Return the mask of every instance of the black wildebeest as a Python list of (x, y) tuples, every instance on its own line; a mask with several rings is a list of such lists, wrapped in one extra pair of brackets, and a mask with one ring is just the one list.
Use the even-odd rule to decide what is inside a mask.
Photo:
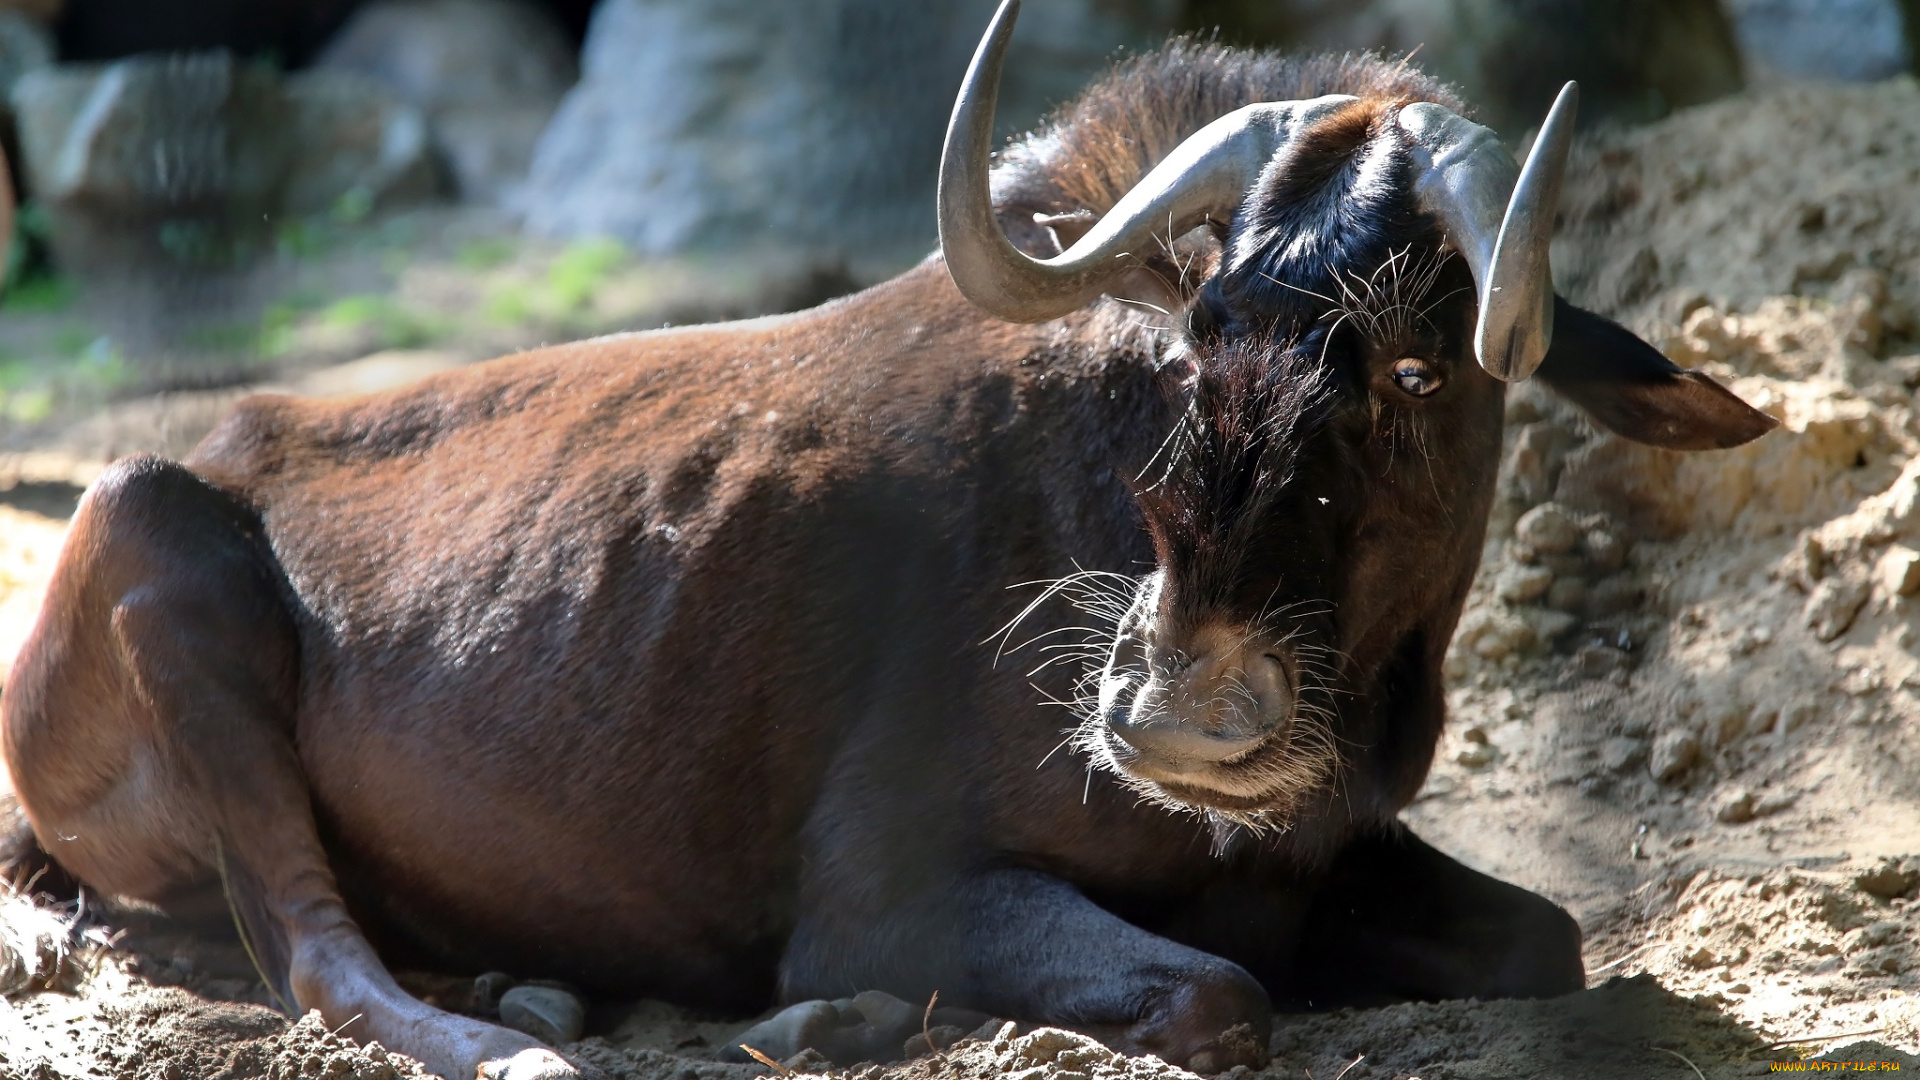
[[(1569, 133), (1570, 94), (1550, 117), (1523, 172), (1443, 87), (1404, 66), (1362, 57), (1292, 60), (1183, 43), (1125, 64), (989, 173), (986, 148), (1010, 5), (996, 17), (957, 104), (941, 180), (942, 258), (812, 312), (739, 324), (604, 338), (512, 356), (370, 398), (247, 400), (181, 464), (144, 456), (117, 462), (83, 498), (44, 609), (0, 706), (7, 763), (37, 840), (66, 870), (102, 891), (145, 899), (220, 877), (266, 977), (287, 999), (456, 1077), (569, 1075), (569, 1065), (524, 1035), (429, 1008), (393, 983), (381, 953), (741, 1011), (870, 989), (1084, 1028), (1121, 1047), (1212, 1070), (1261, 1057), (1273, 1005), (1556, 993), (1582, 986), (1577, 927), (1551, 902), (1473, 872), (1424, 845), (1395, 820), (1426, 774), (1444, 715), (1439, 663), (1475, 571), (1495, 478), (1505, 382), (1536, 375), (1620, 435), (1681, 450), (1737, 445), (1773, 423), (1618, 327), (1552, 296), (1545, 245)], [(1109, 623), (1086, 672), (1008, 662), (980, 642), (1030, 598), (1008, 586), (1064, 576)], [(1056, 750), (1063, 722), (1046, 698), (1081, 700), (1080, 755)], [(1035, 636), (1081, 624), (1085, 615), (1041, 604), (1016, 631)]]

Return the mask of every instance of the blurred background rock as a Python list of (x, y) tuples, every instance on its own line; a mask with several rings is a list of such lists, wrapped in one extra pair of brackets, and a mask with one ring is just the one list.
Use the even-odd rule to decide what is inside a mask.
[[(529, 226), (549, 235), (614, 235), (643, 252), (665, 253), (705, 244), (731, 246), (798, 245), (867, 270), (923, 254), (930, 243), (932, 183), (954, 88), (995, 5), (992, 0), (905, 4), (892, 0), (701, 0), (603, 0), (588, 31), (582, 81), (570, 94), (537, 150), (526, 209)], [(1181, 15), (1179, 0), (1046, 0), (1028, 5), (1017, 28), (999, 115), (1008, 133), (1030, 126), (1051, 104), (1068, 97), (1122, 47), (1142, 47), (1165, 37)]]
[(536, 141), (578, 76), (577, 41), (551, 14), (517, 0), (389, 0), (360, 8), (317, 56), (314, 69), (364, 77), (423, 115), (431, 132), (432, 148), (445, 167), (452, 194), (466, 202), (506, 205), (525, 182)]
[[(0, 301), (0, 449), (44, 442), (105, 401), (280, 380), (384, 350), (432, 350), (437, 364), (594, 332), (800, 306), (892, 273), (933, 246), (932, 185), (951, 95), (995, 0), (192, 0), (0, 0), (0, 136), (25, 199)], [(999, 126), (1008, 135), (1030, 127), (1118, 56), (1186, 31), (1246, 45), (1400, 53), (1458, 85), (1517, 146), (1566, 78), (1583, 83), (1583, 124), (1636, 124), (1752, 86), (1800, 79), (1862, 81), (1897, 77), (1912, 69), (1920, 0), (1026, 0), (1002, 98)]]

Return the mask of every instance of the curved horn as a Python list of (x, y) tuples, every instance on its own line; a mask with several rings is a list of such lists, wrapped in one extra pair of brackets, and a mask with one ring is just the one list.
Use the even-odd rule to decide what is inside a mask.
[(1069, 249), (1052, 259), (1036, 260), (1012, 246), (1000, 228), (991, 202), (989, 149), (1000, 74), (1020, 0), (1004, 0), (977, 50), (955, 104), (942, 156), (938, 195), (939, 234), (945, 261), (956, 285), (972, 303), (1000, 318), (1016, 322), (1041, 322), (1073, 312), (1101, 294), (1115, 277), (1129, 269), (1131, 253), (1152, 250), (1155, 234), (1178, 236), (1208, 220), (1227, 221), (1263, 168), (1298, 126), (1353, 99), (1339, 95), (1300, 102), (1252, 104), (1220, 118), (1182, 142)]
[(1545, 357), (1552, 338), (1553, 289), (1549, 259), (1549, 241), (1572, 138), (1578, 95), (1575, 82), (1564, 86), (1536, 137), (1525, 166), (1519, 169), (1493, 133), (1436, 104), (1422, 102), (1405, 106), (1398, 121), (1412, 140), (1415, 165), (1423, 167), (1414, 193), (1421, 207), (1438, 218), (1468, 261), (1479, 295), (1479, 314), (1475, 337), (1475, 352), (1484, 370), (1505, 382), (1529, 378)]

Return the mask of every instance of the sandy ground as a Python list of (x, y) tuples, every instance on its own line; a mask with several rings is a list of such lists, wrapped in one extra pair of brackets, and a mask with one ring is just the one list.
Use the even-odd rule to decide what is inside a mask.
[[(1407, 1005), (1282, 1019), (1263, 1078), (1740, 1077), (1800, 1059), (1920, 1065), (1920, 626), (1920, 333), (1920, 87), (1904, 79), (1863, 89), (1783, 89), (1690, 111), (1647, 129), (1598, 135), (1581, 145), (1554, 260), (1563, 292), (1627, 322), (1684, 364), (1704, 368), (1783, 421), (1782, 430), (1740, 451), (1692, 458), (1649, 450), (1598, 433), (1544, 391), (1523, 387), (1509, 399), (1506, 466), (1481, 578), (1447, 664), (1454, 714), (1438, 766), (1407, 820), (1446, 851), (1567, 905), (1584, 926), (1592, 990), (1553, 1001)], [(0, 940), (30, 960), (0, 984), (0, 1075), (45, 1078), (326, 1077), (383, 1080), (413, 1072), (411, 1062), (271, 1012), (243, 957), (215, 920), (193, 929), (116, 915), (123, 939), (58, 956), (56, 930), (15, 899), (0, 901)], [(668, 1080), (766, 1075), (768, 1069), (713, 1060), (750, 1019), (697, 1017), (658, 1003), (591, 1002), (587, 1037), (567, 1052), (616, 1076)], [(1160, 1062), (1119, 1058), (1073, 1034), (990, 1026), (934, 1056), (850, 1071), (863, 1079), (1016, 1075), (1038, 1080), (1187, 1075)], [(0, 678), (42, 588), (74, 489), (18, 487), (0, 511)], [(218, 399), (125, 406), (120, 449), (190, 443), (222, 406)], [(401, 352), (321, 378), (367, 388), (452, 360)], [(91, 443), (75, 435), (46, 473), (84, 480)], [(419, 992), (474, 1009), (470, 987), (418, 975)], [(13, 477), (35, 479), (37, 459), (15, 458)]]

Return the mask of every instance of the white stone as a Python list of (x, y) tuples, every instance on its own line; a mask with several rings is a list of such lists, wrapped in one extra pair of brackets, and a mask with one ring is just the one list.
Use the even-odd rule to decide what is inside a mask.
[(518, 986), (505, 992), (498, 1003), (502, 1024), (553, 1045), (576, 1041), (584, 1028), (585, 1008), (579, 998), (565, 990), (541, 986)]
[(1850, 577), (1833, 576), (1825, 579), (1815, 586), (1803, 609), (1803, 618), (1818, 640), (1825, 642), (1834, 640), (1849, 628), (1868, 597), (1869, 591), (1865, 583)]
[(1539, 552), (1557, 554), (1568, 552), (1582, 540), (1582, 531), (1578, 522), (1562, 508), (1552, 503), (1545, 503), (1530, 510), (1519, 519), (1515, 527), (1516, 539)]
[(1502, 572), (1498, 581), (1497, 590), (1501, 598), (1511, 603), (1520, 604), (1533, 602), (1546, 594), (1554, 583), (1554, 576), (1551, 570), (1538, 566), (1512, 565)]
[(1920, 591), (1920, 552), (1904, 545), (1894, 544), (1880, 557), (1877, 574), (1882, 589), (1888, 596), (1910, 596)]
[(1649, 769), (1654, 778), (1663, 783), (1673, 783), (1685, 775), (1699, 759), (1700, 749), (1698, 740), (1694, 733), (1683, 728), (1674, 728), (1661, 732), (1655, 739), (1649, 759)]

